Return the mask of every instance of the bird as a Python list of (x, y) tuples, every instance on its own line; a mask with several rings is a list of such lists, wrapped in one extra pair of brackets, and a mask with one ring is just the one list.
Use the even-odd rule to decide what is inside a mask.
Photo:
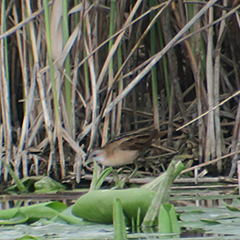
[(100, 163), (101, 165), (109, 167), (118, 167), (126, 165), (133, 163), (137, 158), (149, 148), (152, 143), (153, 139), (156, 139), (166, 134), (166, 132), (159, 132), (155, 129), (147, 131), (139, 131), (119, 136), (113, 140), (106, 143), (103, 147), (94, 149), (89, 155), (88, 159), (85, 164), (85, 165), (91, 162), (96, 161)]

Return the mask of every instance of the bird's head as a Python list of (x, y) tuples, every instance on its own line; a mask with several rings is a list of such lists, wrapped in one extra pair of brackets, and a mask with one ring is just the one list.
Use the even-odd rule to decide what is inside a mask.
[(101, 149), (94, 149), (89, 155), (87, 161), (85, 162), (85, 166), (86, 165), (91, 162), (96, 161), (101, 163), (102, 164), (103, 164), (106, 157), (106, 153), (105, 150)]

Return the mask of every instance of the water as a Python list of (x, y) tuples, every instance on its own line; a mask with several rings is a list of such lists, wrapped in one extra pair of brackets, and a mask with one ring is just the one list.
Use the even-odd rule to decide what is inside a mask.
[[(175, 207), (177, 212), (180, 214), (179, 217), (183, 216), (182, 225), (182, 232), (180, 236), (174, 235), (175, 239), (219, 239), (240, 239), (240, 234), (239, 230), (240, 220), (238, 210), (240, 211), (240, 204), (233, 202), (240, 197), (233, 194), (235, 186), (225, 188), (214, 186), (214, 188), (207, 186), (202, 188), (198, 187), (187, 189), (180, 186), (173, 188), (170, 201)], [(45, 219), (41, 219), (32, 225), (24, 224), (20, 224), (9, 226), (2, 226), (0, 230), (1, 232), (1, 239), (15, 239), (28, 234), (37, 237), (45, 239), (114, 239), (114, 230), (112, 225), (106, 225), (90, 223), (90, 224), (77, 225), (51, 221)], [(0, 195), (0, 209), (6, 209), (19, 206), (26, 206), (55, 200), (60, 201), (70, 206), (83, 194), (82, 192), (64, 191), (64, 192), (45, 194), (13, 195), (6, 197)], [(141, 231), (133, 233), (128, 229), (128, 239), (172, 239), (174, 236), (168, 236), (157, 233), (155, 228), (146, 232)], [(236, 206), (233, 213), (225, 204), (232, 204)], [(187, 214), (191, 214), (190, 220), (187, 219)], [(199, 215), (195, 213), (199, 211), (203, 213)], [(199, 222), (195, 220), (199, 217)]]

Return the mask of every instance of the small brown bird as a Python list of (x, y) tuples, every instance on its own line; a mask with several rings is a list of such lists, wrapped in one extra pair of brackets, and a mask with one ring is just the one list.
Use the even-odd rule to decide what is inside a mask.
[(98, 161), (100, 163), (105, 166), (111, 166), (113, 167), (125, 165), (133, 163), (139, 156), (142, 153), (148, 149), (152, 143), (152, 140), (161, 137), (167, 133), (160, 133), (155, 129), (147, 132), (146, 131), (142, 132), (130, 133), (126, 135), (120, 136), (113, 140), (109, 142), (101, 148), (94, 149), (90, 154), (86, 163), (94, 161)]

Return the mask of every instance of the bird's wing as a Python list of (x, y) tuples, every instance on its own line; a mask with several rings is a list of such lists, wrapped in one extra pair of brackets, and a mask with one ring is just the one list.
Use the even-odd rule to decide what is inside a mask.
[(151, 144), (153, 139), (156, 137), (157, 133), (157, 131), (155, 132), (154, 130), (154, 132), (138, 134), (134, 134), (121, 143), (120, 148), (123, 150), (136, 150), (143, 151), (148, 148)]
[(107, 152), (111, 154), (114, 150), (118, 148), (122, 150), (136, 150), (143, 151), (147, 149), (151, 144), (153, 139), (159, 138), (160, 137), (166, 134), (166, 133), (159, 132), (155, 129), (151, 131), (138, 132), (130, 133), (125, 135), (121, 135), (114, 139), (115, 140), (110, 141), (104, 146), (107, 150)]

